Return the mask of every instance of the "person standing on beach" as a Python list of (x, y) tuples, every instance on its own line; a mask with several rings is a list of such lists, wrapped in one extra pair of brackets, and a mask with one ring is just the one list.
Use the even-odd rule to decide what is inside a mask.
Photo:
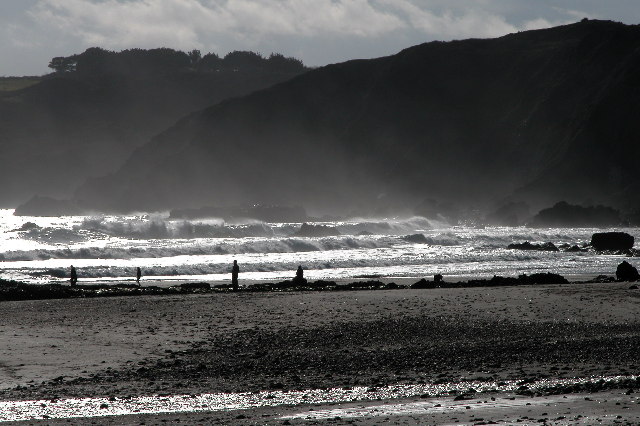
[(298, 280), (302, 280), (303, 278), (303, 273), (304, 275), (303, 269), (301, 265), (299, 265), (296, 272), (296, 277), (294, 277)]
[(239, 267), (237, 263), (237, 260), (234, 260), (232, 270), (232, 283), (233, 291), (237, 291), (238, 289), (238, 281)]
[(140, 284), (140, 280), (142, 275), (141, 268), (139, 267), (137, 267), (136, 276), (136, 281), (139, 286)]
[(70, 277), (70, 285), (72, 286), (76, 285), (78, 279), (76, 270), (74, 266), (72, 265), (71, 264)]
[(306, 278), (305, 280), (304, 277), (304, 273), (303, 269), (301, 265), (299, 265), (297, 269), (295, 277), (293, 280), (294, 283), (301, 284), (306, 284), (307, 282)]

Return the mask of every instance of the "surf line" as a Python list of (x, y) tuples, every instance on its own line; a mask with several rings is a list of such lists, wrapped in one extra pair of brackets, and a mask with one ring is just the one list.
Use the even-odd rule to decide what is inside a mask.
[[(39, 400), (5, 401), (0, 402), (0, 422), (73, 418), (82, 418), (147, 414), (229, 411), (284, 405), (296, 406), (300, 405), (353, 402), (386, 399), (397, 399), (421, 396), (435, 397), (457, 393), (474, 392), (512, 392), (522, 388), (524, 382), (519, 379), (500, 382), (470, 381), (438, 384), (394, 385), (379, 387), (365, 387), (318, 389), (295, 391), (270, 391), (235, 393), (208, 393), (193, 395), (184, 395), (161, 396), (156, 395), (124, 398), (73, 398), (53, 400)], [(531, 391), (569, 385), (603, 382), (610, 384), (631, 380), (638, 380), (640, 376), (597, 376), (585, 378), (542, 379), (525, 385)]]

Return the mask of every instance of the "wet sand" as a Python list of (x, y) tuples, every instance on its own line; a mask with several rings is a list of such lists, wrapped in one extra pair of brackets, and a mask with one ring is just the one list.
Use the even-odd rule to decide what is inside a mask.
[[(335, 292), (230, 293), (172, 296), (151, 296), (6, 302), (0, 303), (0, 371), (2, 400), (100, 396), (115, 397), (161, 394), (301, 389), (478, 380), (532, 380), (548, 377), (578, 377), (638, 374), (640, 291), (628, 289), (629, 283), (610, 283), (416, 290), (390, 290)], [(279, 418), (288, 413), (305, 412), (309, 407), (249, 409), (241, 412), (146, 415), (126, 419), (151, 424), (178, 419), (184, 424), (213, 423), (305, 423), (309, 420)], [(570, 417), (616, 413), (611, 419), (635, 424), (640, 408), (633, 394), (625, 395), (616, 389), (595, 389), (602, 393), (600, 405), (589, 404), (580, 393)], [(389, 414), (387, 422), (412, 424), (470, 422), (468, 415), (423, 410), (424, 414)], [(512, 424), (532, 407), (505, 409), (490, 417), (488, 408), (473, 411), (475, 418), (509, 418)], [(371, 415), (335, 421), (380, 423), (382, 418)], [(90, 419), (106, 425), (122, 423), (123, 418)], [(520, 395), (516, 398), (559, 398), (552, 395)], [(566, 389), (565, 396), (586, 389)], [(609, 407), (607, 413), (594, 411), (596, 407)], [(624, 411), (611, 400), (629, 406)]]

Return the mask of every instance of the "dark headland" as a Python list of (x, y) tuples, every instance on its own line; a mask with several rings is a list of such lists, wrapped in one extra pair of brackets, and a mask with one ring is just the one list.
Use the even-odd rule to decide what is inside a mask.
[(280, 84), (243, 97), (227, 100), (189, 115), (136, 150), (116, 173), (85, 182), (75, 193), (75, 201), (98, 209), (131, 210), (153, 210), (223, 204), (265, 203), (300, 205), (313, 210), (370, 211), (378, 207), (428, 209), (430, 200), (490, 208), (506, 201), (528, 203), (534, 211), (562, 200), (572, 204), (600, 204), (626, 210), (639, 208), (637, 193), (640, 182), (634, 160), (640, 153), (635, 137), (639, 132), (640, 87), (638, 83), (640, 28), (613, 22), (591, 20), (543, 30), (527, 31), (498, 38), (426, 43), (403, 50), (396, 55), (370, 60), (358, 60), (317, 68)]
[[(30, 199), (35, 195), (65, 199), (71, 197), (74, 190), (88, 178), (113, 173), (139, 147), (186, 115), (229, 98), (245, 95), (287, 80), (308, 70), (299, 60), (276, 54), (265, 57), (252, 52), (234, 51), (223, 57), (195, 50), (186, 52), (166, 48), (150, 49), (132, 49), (116, 52), (95, 47), (75, 55), (53, 58), (49, 65), (53, 72), (42, 77), (18, 79), (0, 78), (0, 113), (0, 150), (3, 154), (0, 163), (0, 208), (11, 208)], [(68, 202), (59, 205), (61, 213), (72, 214), (82, 206), (71, 209)], [(174, 152), (181, 148), (173, 146)]]

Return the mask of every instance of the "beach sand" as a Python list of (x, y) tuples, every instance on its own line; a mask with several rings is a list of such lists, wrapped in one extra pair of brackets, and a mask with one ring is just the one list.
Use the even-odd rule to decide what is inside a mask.
[[(484, 380), (521, 380), (638, 374), (640, 290), (629, 290), (629, 283), (607, 283), (416, 290), (406, 289), (392, 290), (325, 292), (222, 293), (178, 296), (151, 296), (6, 302), (0, 303), (0, 393), (2, 401), (100, 396), (117, 397), (160, 394), (185, 394), (322, 388)], [(558, 424), (587, 424), (598, 416), (602, 422), (638, 424), (640, 405), (635, 393), (626, 394), (628, 389), (598, 389), (598, 405), (570, 389), (562, 395), (493, 395), (497, 400), (530, 398), (532, 405), (497, 407), (484, 393), (474, 399), (473, 419), (464, 411), (420, 411), (416, 413), (379, 416), (370, 413), (388, 412), (381, 408), (359, 417), (345, 417), (331, 422), (428, 424), (500, 422), (528, 424), (530, 419), (553, 418), (546, 407), (572, 400), (553, 412)], [(180, 422), (184, 424), (231, 423), (261, 424), (306, 423), (313, 420), (281, 417), (309, 411), (309, 405), (216, 412), (90, 418), (99, 424)], [(404, 401), (382, 401), (350, 404), (354, 407), (416, 402), (417, 398)], [(435, 406), (437, 398), (418, 400)], [(312, 406), (315, 411), (336, 406)]]

